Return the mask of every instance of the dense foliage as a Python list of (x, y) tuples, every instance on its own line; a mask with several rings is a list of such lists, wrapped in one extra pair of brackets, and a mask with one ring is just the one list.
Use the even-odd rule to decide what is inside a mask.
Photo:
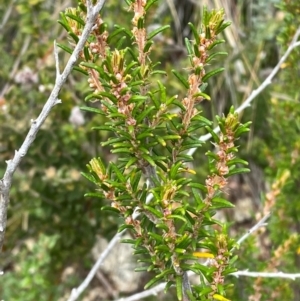
[[(230, 123), (228, 118), (237, 118), (230, 106), (237, 107), (277, 62), (287, 47), (299, 25), (299, 1), (253, 1), (251, 9), (245, 3), (234, 5), (223, 1), (227, 19), (234, 23), (227, 28), (224, 36), (228, 42), (215, 47), (221, 52), (228, 52), (230, 56), (216, 56), (205, 73), (213, 75), (216, 68), (224, 67), (225, 71), (207, 80), (192, 58), (202, 58), (197, 51), (197, 32), (208, 19), (199, 18), (201, 8), (191, 2), (174, 1), (176, 11), (160, 1), (150, 8), (144, 21), (136, 24), (138, 30), (148, 29), (147, 41), (138, 52), (139, 41), (132, 45), (134, 34), (130, 31), (131, 17), (127, 4), (116, 0), (107, 2), (101, 16), (105, 21), (97, 34), (109, 33), (107, 38), (110, 46), (104, 58), (95, 58), (85, 50), (80, 68), (85, 74), (94, 69), (101, 77), (89, 76), (91, 80), (99, 80), (104, 90), (91, 92), (94, 82), (88, 81), (84, 74), (74, 71), (61, 95), (62, 104), (56, 107), (41, 130), (34, 145), (16, 173), (12, 189), (5, 248), (0, 256), (4, 274), (1, 278), (0, 295), (3, 300), (56, 300), (69, 294), (69, 289), (77, 285), (93, 264), (90, 253), (97, 234), (110, 239), (117, 229), (131, 228), (137, 233), (137, 221), (149, 232), (141, 232), (140, 239), (133, 241), (136, 253), (145, 253), (145, 246), (152, 245), (155, 255), (142, 259), (158, 276), (143, 282), (150, 285), (164, 278), (181, 287), (181, 270), (174, 270), (174, 260), (178, 259), (182, 270), (193, 270), (211, 280), (215, 271), (213, 267), (205, 268), (195, 261), (195, 257), (217, 256), (221, 240), (230, 251), (233, 241), (226, 236), (241, 233), (249, 228), (249, 220), (236, 222), (232, 213), (235, 209), (226, 212), (228, 222), (216, 228), (217, 232), (202, 228), (195, 246), (188, 234), (194, 232), (193, 216), (207, 211), (200, 223), (210, 226), (217, 221), (212, 217), (214, 209), (231, 204), (218, 195), (209, 200), (210, 208), (200, 208), (208, 192), (204, 179), (219, 172), (214, 147), (220, 144), (220, 137), (214, 136), (214, 145), (198, 143), (195, 138), (221, 123), (223, 135)], [(241, 156), (251, 162), (252, 174), (233, 177), (232, 187), (244, 187), (255, 206), (247, 208), (255, 220), (255, 214), (272, 209), (272, 216), (266, 232), (252, 237), (241, 246), (236, 268), (257, 271), (273, 271), (296, 272), (299, 267), (299, 94), (298, 89), (299, 67), (299, 48), (294, 50), (268, 91), (254, 100), (253, 106), (245, 111), (243, 119), (252, 120), (251, 135), (239, 140)], [(32, 119), (39, 113), (53, 85), (55, 70), (53, 55), (53, 39), (68, 51), (76, 41), (76, 35), (70, 38), (56, 21), (62, 11), (70, 15), (78, 12), (70, 10), (65, 11), (66, 6), (78, 6), (74, 0), (72, 5), (63, 1), (5, 1), (0, 7), (1, 30), (0, 111), (0, 170), (3, 175), (8, 160), (24, 139)], [(193, 289), (194, 296), (199, 299), (201, 294), (218, 298), (224, 295), (231, 300), (299, 300), (299, 280), (240, 278), (227, 277), (225, 285), (214, 288), (203, 283)], [(201, 75), (199, 97), (212, 99), (197, 105), (198, 112), (190, 118), (184, 117), (187, 109), (179, 100), (189, 98), (190, 82), (192, 74)], [(92, 193), (85, 197), (86, 191), (93, 191), (95, 187), (79, 175), (89, 161), (92, 174), (84, 174), (99, 186), (98, 198)], [(104, 213), (100, 208), (108, 205), (109, 196), (116, 196), (112, 210), (123, 213), (127, 223), (113, 215)], [(113, 90), (128, 98), (128, 104), (123, 104), (123, 112), (119, 112), (118, 102), (108, 93)], [(165, 222), (173, 224), (177, 237), (166, 242), (162, 238), (172, 227), (165, 228)], [(242, 188), (224, 194), (231, 200), (234, 193), (238, 200), (243, 194)], [(148, 204), (144, 202), (146, 184), (154, 196)], [(162, 213), (171, 209), (170, 216), (153, 227), (151, 220), (162, 220)], [(193, 160), (185, 154), (186, 149), (199, 146)], [(89, 100), (99, 98), (104, 106), (100, 111), (98, 103), (84, 104), (85, 97)], [(140, 216), (137, 220), (128, 220), (137, 205)], [(153, 165), (157, 168), (154, 177), (142, 177), (146, 172), (153, 176)], [(74, 268), (70, 277), (64, 276), (69, 267)], [(118, 90), (118, 85), (123, 80), (127, 87)], [(67, 55), (62, 51), (60, 57), (62, 65)], [(265, 186), (269, 193), (264, 196), (264, 191), (256, 188)], [(226, 117), (214, 119), (214, 115), (224, 113)], [(86, 106), (84, 114), (78, 110), (78, 106)], [(210, 156), (210, 164), (206, 164), (205, 153)], [(136, 201), (127, 203), (134, 193)], [(198, 247), (204, 247), (206, 251), (197, 253)], [(115, 145), (113, 156), (108, 146)], [(144, 65), (139, 53), (145, 53)], [(260, 179), (258, 170), (264, 171), (264, 176)], [(187, 26), (189, 21), (194, 22), (195, 26)], [(74, 24), (78, 24), (79, 19), (73, 18)], [(164, 204), (168, 198), (173, 204)], [(186, 58), (185, 43), (189, 52)], [(130, 117), (124, 113), (132, 110)], [(108, 176), (101, 180), (101, 173)], [(155, 248), (158, 240), (161, 247)]]

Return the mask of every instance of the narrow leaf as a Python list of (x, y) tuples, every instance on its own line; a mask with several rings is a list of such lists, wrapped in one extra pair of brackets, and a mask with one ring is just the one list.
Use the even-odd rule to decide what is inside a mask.
[(184, 86), (187, 90), (189, 88), (189, 84), (187, 80), (180, 74), (175, 70), (172, 70), (172, 72), (177, 78)]
[(182, 276), (180, 275), (176, 275), (176, 291), (178, 300), (181, 301), (183, 297), (182, 286)]
[(164, 25), (166, 26), (161, 26), (161, 27), (153, 31), (148, 35), (147, 40), (150, 40), (155, 36), (161, 32), (171, 27), (169, 26), (171, 25)]
[(219, 68), (211, 71), (206, 74), (202, 79), (203, 82), (207, 81), (209, 78), (219, 73), (224, 71), (226, 69), (222, 67), (223, 68)]

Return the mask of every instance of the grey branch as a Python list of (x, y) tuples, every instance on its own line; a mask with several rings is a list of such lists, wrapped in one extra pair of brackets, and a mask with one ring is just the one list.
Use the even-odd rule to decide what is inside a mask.
[(300, 273), (285, 273), (280, 271), (278, 272), (252, 272), (245, 270), (247, 271), (238, 271), (229, 275), (234, 276), (238, 278), (240, 276), (254, 277), (257, 278), (259, 277), (264, 278), (283, 278), (287, 279), (296, 280), (296, 278), (300, 278)]
[(100, 256), (97, 261), (94, 265), (85, 279), (78, 288), (74, 288), (72, 291), (70, 296), (67, 301), (75, 301), (88, 286), (94, 277), (102, 263), (109, 254), (113, 248), (114, 248), (116, 243), (118, 242), (125, 231), (125, 230), (121, 232), (116, 234), (110, 242), (105, 250)]
[[(269, 75), (262, 83), (257, 89), (253, 90), (249, 96), (236, 110), (238, 114), (251, 105), (251, 103), (267, 86), (271, 84), (273, 79), (280, 69), (282, 65), (288, 57), (290, 54), (295, 48), (300, 46), (300, 41), (297, 41), (300, 35), (300, 29), (299, 27), (293, 38), (291, 43), (286, 51), (272, 71)], [(207, 141), (211, 138), (211, 134), (207, 134), (200, 137), (199, 138), (200, 141)], [(188, 151), (187, 155), (193, 155), (197, 148), (193, 148)], [(221, 130), (217, 126), (214, 130), (215, 133), (217, 133)]]
[[(92, 6), (91, 1), (87, 1), (88, 7), (87, 21), (81, 36), (77, 44), (62, 73), (60, 75), (58, 68), (58, 54), (55, 52), (57, 75), (54, 87), (40, 114), (36, 120), (33, 120), (29, 131), (24, 141), (19, 150), (16, 150), (13, 159), (7, 161), (7, 167), (3, 177), (0, 181), (0, 251), (2, 248), (4, 241), (7, 217), (7, 210), (9, 202), (9, 194), (12, 183), (14, 173), (18, 167), (22, 159), (27, 153), (28, 149), (32, 145), (39, 130), (55, 105), (61, 102), (58, 98), (59, 93), (67, 78), (71, 72), (78, 58), (95, 23), (97, 17), (105, 2), (105, 0), (99, 0), (95, 6)], [(57, 51), (56, 46), (53, 51)]]
[(270, 217), (270, 213), (268, 213), (260, 220), (249, 230), (237, 241), (237, 245), (239, 246), (245, 240), (254, 232), (260, 228), (267, 225), (265, 222)]

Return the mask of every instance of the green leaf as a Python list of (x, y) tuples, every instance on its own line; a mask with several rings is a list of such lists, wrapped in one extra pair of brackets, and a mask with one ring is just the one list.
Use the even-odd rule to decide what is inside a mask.
[(142, 158), (148, 162), (151, 166), (155, 167), (156, 165), (156, 164), (152, 158), (148, 155), (147, 154), (143, 154), (142, 157)]
[(215, 208), (233, 208), (236, 206), (227, 200), (223, 198), (219, 197), (216, 197), (212, 199), (212, 203)]
[(139, 62), (138, 58), (135, 52), (134, 53), (134, 49), (133, 49), (129, 47), (128, 49), (127, 47), (127, 50), (130, 54), (132, 57), (134, 61)]
[(214, 140), (214, 142), (218, 144), (219, 142), (219, 138), (217, 134), (215, 133), (213, 129), (212, 129), (208, 126), (205, 127), (207, 131), (211, 134)]
[(216, 30), (216, 34), (219, 34), (220, 33), (229, 26), (232, 24), (230, 23), (232, 22), (229, 21), (221, 23), (217, 29)]
[(99, 185), (99, 180), (97, 181), (95, 177), (91, 174), (83, 172), (81, 172), (81, 175), (87, 179), (88, 180), (97, 185), (98, 183)]
[(166, 135), (162, 137), (164, 140), (176, 140), (181, 139), (181, 136), (179, 135)]
[(105, 146), (112, 145), (119, 142), (127, 141), (129, 140), (124, 137), (117, 137), (115, 138), (110, 138), (106, 141), (105, 142), (101, 142), (101, 146)]
[(110, 211), (115, 213), (120, 214), (120, 211), (116, 208), (109, 206), (104, 206), (100, 209), (103, 211)]
[(105, 116), (105, 113), (101, 110), (96, 108), (84, 106), (80, 106), (80, 110), (88, 112), (90, 112)]
[(138, 29), (142, 29), (145, 28), (145, 22), (144, 17), (140, 17), (137, 22), (137, 27)]
[(202, 208), (204, 205), (203, 200), (202, 200), (200, 195), (198, 191), (194, 188), (192, 188), (192, 192), (194, 197), (194, 199), (198, 206), (196, 207), (198, 208)]
[(172, 103), (178, 107), (184, 112), (186, 111), (186, 109), (180, 101), (176, 100), (175, 99)]
[(175, 70), (174, 69), (170, 71), (172, 71), (172, 72), (183, 85), (186, 89), (189, 89), (189, 84), (187, 80), (180, 74)]
[(60, 13), (60, 15), (62, 19), (63, 20), (58, 20), (58, 23), (64, 27), (67, 32), (70, 32), (71, 31), (71, 27), (69, 26), (68, 21), (65, 17), (66, 16), (62, 13)]
[(193, 263), (193, 267), (197, 269), (198, 271), (197, 275), (198, 273), (199, 275), (199, 272), (203, 273), (205, 277), (208, 274), (210, 274), (212, 270), (212, 268), (207, 267), (199, 263)]
[(162, 26), (157, 29), (153, 31), (148, 35), (147, 40), (149, 40), (154, 39), (152, 38), (161, 32), (171, 27), (169, 26), (171, 25), (164, 25), (166, 26)]
[(225, 40), (221, 39), (223, 40), (218, 40), (214, 41), (210, 46), (209, 45), (207, 49), (209, 50), (213, 49), (216, 45), (221, 44), (225, 42)]
[(182, 287), (182, 283), (183, 279), (182, 280), (182, 275), (176, 275), (176, 292), (178, 300), (181, 301), (183, 297)]
[(66, 52), (70, 54), (74, 53), (73, 52), (73, 49), (67, 46), (60, 43), (56, 43), (57, 46)]
[(76, 44), (78, 43), (79, 39), (79, 37), (74, 33), (70, 31), (69, 30), (68, 34), (71, 38), (72, 37)]
[(156, 109), (155, 106), (150, 106), (140, 114), (138, 115), (136, 119), (137, 121), (137, 123), (141, 123), (152, 111)]
[(199, 34), (197, 30), (193, 24), (194, 23), (189, 22), (188, 24), (190, 27), (192, 31), (195, 41), (196, 45), (198, 46), (200, 43), (200, 39)]
[(114, 154), (119, 153), (127, 153), (132, 154), (132, 149), (126, 148), (119, 148), (117, 149), (110, 150), (112, 151), (110, 152)]
[(169, 230), (169, 228), (166, 224), (162, 223), (158, 223), (157, 225), (156, 223), (156, 228), (162, 229), (168, 232)]
[(133, 225), (130, 225), (124, 224), (120, 226), (118, 230), (118, 234), (119, 233), (125, 230), (130, 229), (134, 229)]
[(150, 0), (148, 1), (147, 2), (147, 3), (144, 9), (145, 9), (146, 13), (152, 5), (158, 1), (159, 0)]
[(183, 166), (183, 163), (180, 161), (177, 162), (173, 165), (172, 166), (169, 173), (170, 175), (170, 179), (174, 179), (176, 178), (178, 173), (178, 169)]
[(135, 157), (131, 157), (128, 161), (125, 166), (125, 169), (127, 169), (137, 162), (139, 160)]
[(108, 131), (115, 132), (115, 129), (111, 127), (113, 126), (102, 125), (104, 126), (100, 126), (92, 127), (92, 130), (97, 130)]
[(117, 43), (115, 47), (117, 48), (115, 49), (121, 50), (124, 43), (126, 39), (126, 37), (124, 36), (120, 38)]
[(193, 54), (193, 48), (191, 44), (189, 39), (187, 38), (185, 38), (185, 43), (187, 51), (189, 56), (192, 56)]
[(86, 76), (88, 76), (88, 72), (82, 68), (81, 68), (77, 66), (73, 66), (73, 70), (77, 71), (85, 75)]
[(119, 34), (124, 32), (124, 28), (117, 28), (119, 29), (115, 29), (111, 34), (110, 33), (107, 39), (107, 43), (110, 44), (112, 39)]
[(241, 134), (251, 131), (250, 130), (247, 126), (248, 125), (242, 125), (244, 126), (239, 126), (235, 132), (234, 131), (234, 135), (237, 139)]
[(209, 72), (202, 78), (202, 81), (205, 82), (211, 77), (219, 73), (224, 71), (226, 69), (222, 67), (217, 69), (216, 69)]
[(184, 216), (172, 214), (165, 217), (168, 219), (177, 219), (183, 221), (185, 223), (187, 223), (188, 222), (186, 218)]
[(237, 168), (235, 169), (234, 169), (227, 174), (226, 177), (227, 177), (231, 176), (235, 174), (246, 173), (250, 172), (251, 170), (247, 168)]
[(159, 278), (155, 278), (155, 277), (147, 283), (144, 287), (145, 291), (146, 290), (150, 288), (159, 282), (160, 282), (160, 279)]
[(189, 141), (185, 141), (183, 145), (180, 148), (180, 152), (181, 152), (188, 149), (201, 147), (203, 144), (203, 142), (199, 140), (197, 141), (191, 140), (193, 141), (187, 140)]
[(204, 117), (198, 114), (199, 115), (195, 115), (192, 119), (192, 121), (199, 121), (208, 126), (211, 126), (212, 125), (212, 121), (211, 121)]
[(126, 178), (125, 177), (120, 170), (116, 165), (115, 163), (111, 162), (110, 161), (110, 166), (121, 183), (122, 183), (126, 182)]
[(84, 27), (85, 26), (85, 22), (78, 16), (72, 14), (66, 13), (65, 16), (69, 18), (74, 20)]
[(230, 166), (236, 164), (248, 165), (248, 162), (244, 160), (237, 158), (235, 158), (231, 160), (228, 162), (227, 161), (227, 166)]
[(202, 92), (199, 92), (193, 95), (194, 98), (203, 97), (205, 99), (210, 101), (211, 100), (210, 96)]
[(154, 215), (155, 216), (159, 218), (162, 218), (163, 217), (163, 213), (152, 207), (147, 205), (144, 205), (143, 208), (144, 209), (148, 211)]
[(149, 236), (156, 241), (156, 245), (157, 244), (163, 243), (163, 238), (162, 236), (157, 234), (153, 232), (148, 232), (148, 236)]
[(191, 182), (193, 183), (189, 183), (188, 186), (194, 188), (196, 188), (204, 192), (205, 193), (207, 193), (207, 189), (205, 185), (199, 183)]
[(143, 52), (146, 53), (150, 50), (150, 47), (155, 43), (151, 40), (147, 41), (145, 46), (144, 47)]
[(164, 148), (166, 145), (166, 143), (164, 139), (158, 135), (156, 135), (155, 138)]
[(228, 53), (226, 52), (218, 52), (210, 54), (206, 61), (206, 63), (208, 63), (213, 60), (216, 56), (221, 55), (228, 55)]
[(133, 270), (136, 272), (144, 272), (148, 271), (149, 266), (148, 268), (148, 266), (144, 266), (142, 267), (138, 267)]
[(203, 287), (201, 290), (200, 294), (198, 295), (200, 296), (204, 296), (212, 292), (214, 290), (210, 287)]
[(168, 281), (165, 287), (164, 292), (167, 293), (168, 289), (175, 284), (174, 281)]
[(105, 196), (101, 193), (97, 192), (91, 192), (84, 194), (84, 197), (88, 197), (99, 198), (103, 199), (104, 197)]
[[(138, 188), (139, 183), (142, 175), (142, 172), (140, 171), (136, 171), (138, 172), (133, 172), (131, 176), (130, 177), (130, 181), (131, 187), (133, 192), (136, 192)], [(132, 158), (135, 159), (137, 158)]]
[(147, 96), (139, 95), (132, 95), (128, 101), (130, 103), (135, 103), (141, 101), (142, 101), (141, 104), (143, 104), (148, 98)]
[(152, 137), (154, 136), (152, 132), (149, 131), (151, 130), (146, 130), (148, 131), (141, 132), (141, 133), (137, 135), (136, 139), (139, 140), (141, 140), (148, 137)]

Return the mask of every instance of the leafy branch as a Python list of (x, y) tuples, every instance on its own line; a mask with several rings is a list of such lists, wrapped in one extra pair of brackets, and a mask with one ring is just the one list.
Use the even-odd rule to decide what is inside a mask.
[[(152, 271), (157, 275), (146, 284), (145, 289), (149, 288), (164, 280), (167, 281), (166, 289), (175, 285), (178, 300), (199, 300), (205, 298), (209, 300), (220, 298), (226, 294), (225, 276), (234, 270), (230, 260), (234, 241), (228, 237), (226, 225), (213, 218), (217, 210), (234, 206), (222, 196), (230, 175), (248, 171), (246, 162), (236, 157), (237, 150), (236, 142), (243, 133), (249, 131), (248, 127), (250, 123), (243, 125), (238, 120), (238, 115), (232, 107), (227, 116), (217, 117), (221, 131), (219, 135), (214, 134), (211, 121), (205, 118), (198, 106), (201, 102), (211, 98), (205, 92), (208, 79), (223, 71), (221, 67), (207, 72), (207, 67), (214, 58), (225, 53), (212, 51), (223, 41), (217, 37), (230, 23), (224, 21), (224, 10), (203, 10), (203, 23), (199, 29), (190, 23), (194, 40), (185, 39), (190, 64), (188, 78), (176, 69), (172, 71), (187, 92), (181, 100), (177, 95), (169, 96), (162, 81), (153, 82), (154, 75), (164, 74), (151, 59), (151, 52), (154, 45), (153, 37), (169, 28), (165, 25), (147, 34), (145, 21), (147, 13), (156, 1), (128, 0), (129, 10), (133, 13), (131, 29), (117, 26), (110, 32), (104, 20), (99, 16), (80, 56), (80, 62), (76, 69), (86, 75), (92, 92), (86, 97), (86, 101), (93, 101), (98, 107), (85, 107), (81, 109), (104, 116), (107, 121), (95, 130), (108, 131), (114, 135), (100, 144), (110, 147), (115, 160), (105, 164), (100, 157), (92, 159), (88, 165), (89, 173), (82, 174), (97, 186), (97, 196), (109, 200), (111, 205), (101, 208), (123, 216), (124, 222), (119, 228), (119, 232), (129, 229), (135, 238), (122, 241), (133, 245), (136, 254), (144, 256), (139, 261), (144, 264), (135, 270), (140, 271)], [(185, 153), (190, 149), (201, 147), (202, 143), (197, 139), (198, 132), (205, 129), (212, 134), (217, 153), (207, 152), (210, 171), (204, 184), (198, 182), (195, 171), (187, 165), (194, 159)], [(86, 18), (85, 1), (79, 1), (78, 7), (68, 9), (62, 14), (60, 22), (70, 35), (71, 41), (69, 46), (59, 45), (70, 54), (77, 42)], [(199, 263), (198, 259), (203, 253), (214, 259), (212, 266), (207, 267)], [(200, 284), (191, 286), (188, 277), (188, 271), (192, 271), (200, 276)], [(117, 45), (112, 47), (111, 41), (115, 37), (119, 37)], [(175, 113), (171, 112), (176, 107), (180, 110)]]

